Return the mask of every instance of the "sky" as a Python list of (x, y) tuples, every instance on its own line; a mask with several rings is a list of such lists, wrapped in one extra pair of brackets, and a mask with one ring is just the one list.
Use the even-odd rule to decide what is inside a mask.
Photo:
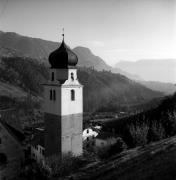
[(0, 30), (7, 32), (15, 32), (23, 35), (40, 38), (53, 41), (62, 41), (62, 30), (64, 27), (66, 44), (73, 48), (77, 46), (82, 46), (90, 48), (95, 55), (99, 56), (105, 60), (107, 64), (112, 65), (122, 60), (131, 61), (135, 61), (141, 59), (160, 59), (171, 58), (176, 59), (176, 0), (0, 0)]

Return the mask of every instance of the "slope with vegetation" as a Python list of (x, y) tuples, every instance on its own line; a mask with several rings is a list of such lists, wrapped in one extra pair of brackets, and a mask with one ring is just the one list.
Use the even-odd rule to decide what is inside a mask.
[(112, 129), (120, 136), (121, 136), (126, 143), (129, 147), (134, 147), (140, 145), (145, 145), (151, 142), (159, 140), (176, 135), (176, 92), (174, 95), (166, 97), (161, 103), (158, 107), (155, 108), (148, 111), (144, 112), (128, 117), (121, 119), (117, 119), (113, 121), (109, 122), (106, 122), (104, 128), (107, 129), (112, 130)]
[[(162, 97), (163, 95), (162, 93), (156, 92), (146, 88), (139, 84), (129, 79), (122, 75), (118, 74), (114, 74), (110, 72), (106, 71), (99, 72), (90, 68), (80, 68), (78, 71), (78, 76), (80, 81), (84, 86), (84, 112), (105, 111), (119, 111), (128, 107), (128, 110), (136, 105), (136, 107), (147, 102), (148, 102), (154, 98)], [(1, 82), (10, 84), (16, 87), (18, 87), (25, 92), (30, 93), (37, 97), (42, 96), (43, 90), (41, 84), (48, 79), (48, 68), (43, 64), (33, 59), (28, 58), (12, 57), (6, 58), (1, 58), (0, 71), (1, 76), (0, 79)]]
[(84, 86), (84, 97), (85, 107), (84, 105), (85, 110), (91, 108), (91, 112), (97, 111), (106, 112), (106, 111), (113, 112), (118, 112), (122, 110), (126, 110), (130, 111), (133, 107), (140, 108), (140, 105), (150, 101), (155, 98), (161, 97), (164, 95), (161, 93), (159, 93), (146, 88), (139, 84), (131, 80), (120, 74), (115, 74), (107, 71), (103, 71), (99, 72), (91, 69), (83, 69), (83, 68), (78, 71), (78, 76), (80, 80), (80, 81)]
[(145, 147), (140, 147), (129, 150), (126, 151), (114, 156), (111, 158), (104, 161), (98, 162), (81, 169), (76, 173), (61, 179), (66, 180), (72, 179), (77, 180), (87, 180), (91, 179), (98, 180), (114, 180), (112, 179), (125, 180), (137, 179), (144, 180), (152, 179), (155, 180), (175, 180), (176, 176), (175, 165), (176, 167), (176, 137), (174, 137), (153, 143)]

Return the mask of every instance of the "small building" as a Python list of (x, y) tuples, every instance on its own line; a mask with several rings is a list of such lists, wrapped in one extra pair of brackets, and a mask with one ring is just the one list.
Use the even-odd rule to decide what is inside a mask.
[(0, 121), (0, 180), (7, 180), (12, 179), (17, 176), (21, 169), (23, 161), (24, 161), (24, 156), (23, 145), (24, 135), (19, 131), (13, 127), (9, 125), (1, 120)]
[(31, 158), (35, 160), (38, 163), (44, 165), (45, 156), (44, 155), (45, 148), (44, 147), (44, 129), (42, 128), (36, 128), (34, 132), (34, 133), (31, 144)]
[(84, 128), (83, 135), (83, 148), (88, 150), (89, 149), (93, 147), (94, 147), (95, 143), (95, 139), (98, 134), (98, 133), (97, 129), (93, 128), (86, 128), (85, 130)]
[(107, 132), (100, 132), (96, 138), (95, 141), (95, 146), (98, 148), (108, 147), (114, 145), (117, 141), (117, 136), (116, 138), (115, 134)]
[(85, 130), (84, 128), (83, 135), (83, 141), (84, 141), (93, 137), (96, 137), (98, 134), (98, 132), (91, 128), (86, 128)]

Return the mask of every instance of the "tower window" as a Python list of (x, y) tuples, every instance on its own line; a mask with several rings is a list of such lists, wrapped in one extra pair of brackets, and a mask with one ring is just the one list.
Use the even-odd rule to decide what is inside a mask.
[(52, 90), (50, 90), (50, 100), (52, 100)]
[(54, 81), (54, 72), (52, 72), (51, 77), (51, 81)]
[(56, 92), (57, 91), (53, 90), (53, 99), (55, 102), (56, 98)]
[(71, 78), (72, 82), (74, 79), (74, 75), (75, 74), (71, 73)]
[(56, 91), (54, 90), (50, 90), (50, 100), (54, 100), (55, 102), (56, 98)]
[(73, 90), (71, 90), (71, 101), (74, 101), (75, 99), (75, 91)]

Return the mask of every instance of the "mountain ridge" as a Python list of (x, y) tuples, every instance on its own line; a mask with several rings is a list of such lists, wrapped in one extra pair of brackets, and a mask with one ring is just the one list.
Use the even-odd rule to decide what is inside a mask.
[[(51, 41), (44, 40), (40, 38), (34, 38), (26, 36), (22, 36), (16, 33), (12, 32), (4, 32), (0, 31), (0, 56), (11, 57), (26, 57), (30, 58), (37, 59), (39, 62), (44, 63), (48, 66), (49, 66), (48, 59), (49, 54), (54, 50), (59, 47), (60, 43)], [(77, 55), (79, 59), (78, 64), (79, 67), (90, 67), (95, 69), (99, 71), (105, 70), (107, 71), (111, 71), (111, 72), (124, 75), (130, 79), (134, 80), (151, 89), (163, 92), (166, 94), (171, 93), (174, 91), (174, 85), (169, 85), (170, 88), (166, 88), (167, 84), (163, 84), (159, 86), (157, 82), (156, 83), (154, 87), (154, 82), (152, 85), (146, 82), (142, 82), (145, 80), (139, 76), (138, 76), (136, 72), (130, 73), (126, 71), (119, 67), (119, 66), (114, 68), (108, 65), (103, 59), (98, 56), (94, 55), (90, 49), (86, 47), (79, 46), (74, 48), (73, 49), (73, 50)], [(158, 87), (162, 87), (164, 88), (156, 88)]]
[[(26, 57), (30, 57), (44, 63), (48, 64), (48, 58), (49, 54), (57, 48), (59, 47), (60, 43), (41, 39), (40, 38), (36, 38), (25, 36), (23, 36), (13, 32), (6, 32), (0, 31), (0, 50), (1, 56), (7, 56), (7, 54), (12, 57), (15, 53), (15, 56)], [(78, 64), (78, 66), (93, 67), (97, 70), (99, 71), (104, 70), (111, 71), (115, 73), (120, 73), (127, 76), (128, 77), (134, 79), (141, 80), (140, 78), (135, 75), (131, 75), (133, 74), (127, 73), (118, 68), (114, 68), (108, 65), (103, 59), (98, 56), (94, 55), (89, 48), (80, 46), (73, 48), (73, 50), (77, 55), (79, 59)]]

